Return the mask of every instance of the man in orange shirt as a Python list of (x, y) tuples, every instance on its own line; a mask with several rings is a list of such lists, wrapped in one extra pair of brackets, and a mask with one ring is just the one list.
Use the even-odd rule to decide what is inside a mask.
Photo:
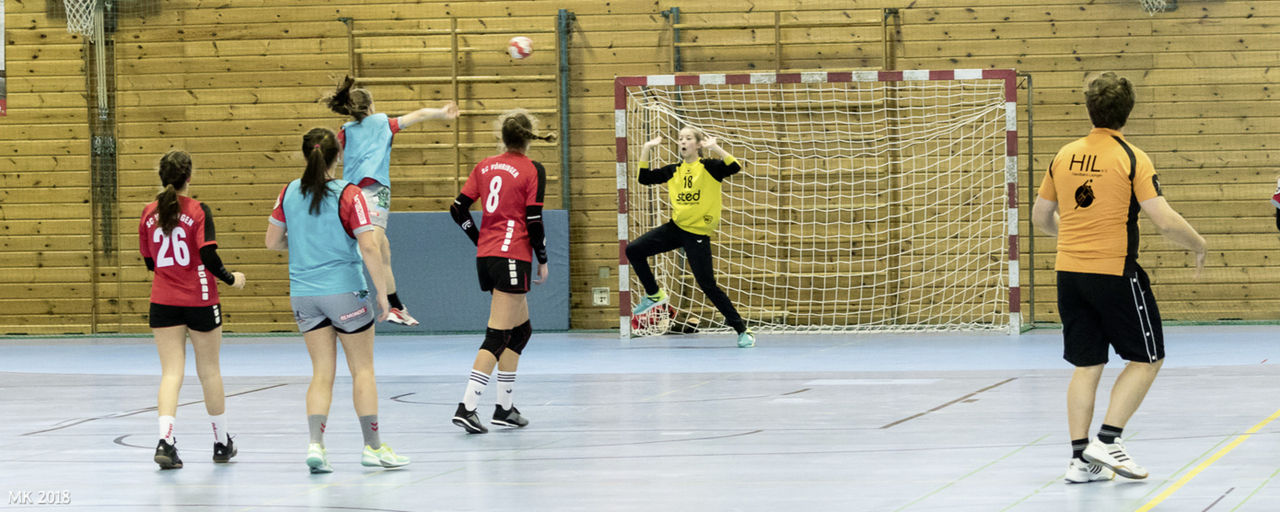
[[(1148, 477), (1147, 471), (1131, 459), (1120, 439), (1124, 426), (1142, 402), (1165, 357), (1160, 316), (1147, 275), (1137, 263), (1138, 236), (1137, 211), (1144, 211), (1163, 236), (1196, 254), (1196, 278), (1203, 268), (1206, 253), (1205, 240), (1163, 198), (1159, 179), (1147, 154), (1126, 142), (1121, 131), (1134, 105), (1133, 85), (1126, 79), (1107, 71), (1089, 82), (1085, 93), (1086, 103), (1094, 128), (1087, 136), (1064, 146), (1055, 157), (1039, 191), (1031, 216), (1034, 224), (1049, 235), (1058, 237), (1056, 264), (1059, 312), (1064, 326), (1064, 358), (1076, 367), (1068, 391), (1068, 419), (1074, 454), (1065, 479), (1077, 483), (1111, 479), (1114, 473), (1134, 480)], [(1088, 431), (1092, 420), (1097, 387), (1108, 358), (1108, 346), (1129, 363), (1115, 382), (1105, 420), (1094, 441), (1089, 442)]]

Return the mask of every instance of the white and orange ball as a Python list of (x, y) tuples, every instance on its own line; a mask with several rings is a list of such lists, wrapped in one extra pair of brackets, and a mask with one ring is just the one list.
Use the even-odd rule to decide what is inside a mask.
[(508, 45), (508, 52), (513, 59), (523, 59), (529, 57), (532, 52), (532, 40), (527, 37), (519, 36), (511, 39)]

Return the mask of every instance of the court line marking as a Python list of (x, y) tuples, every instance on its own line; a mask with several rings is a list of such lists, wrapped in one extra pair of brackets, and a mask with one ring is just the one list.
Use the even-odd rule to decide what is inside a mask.
[(1166, 499), (1203, 471), (1237, 447), (1280, 416), (1279, 409), (1264, 420), (1255, 425), (1212, 456), (1193, 469), (1159, 495), (1139, 508), (1134, 512), (1148, 512)]
[(1247, 502), (1273, 479), (1278, 475), (1280, 475), (1280, 469), (1279, 469), (1262, 482), (1259, 486), (1228, 512), (1234, 512)]
[(1005, 512), (1015, 507), (1035, 495), (1039, 493), (1053, 484), (1062, 481), (1065, 477), (1065, 472), (1062, 475), (1050, 480), (1045, 484), (1039, 488), (1034, 490), (1022, 498), (1010, 505), (1000, 510), (999, 512)]
[(934, 408), (888, 424), (879, 428), (886, 429), (926, 415), (933, 412), (936, 412), (951, 405), (955, 404), (979, 394), (1011, 382), (1018, 379), (1014, 377), (993, 385), (986, 387), (947, 403), (941, 405)]
[[(53, 428), (20, 434), (19, 437), (55, 431), (97, 420), (123, 418), (146, 412), (157, 411), (158, 407), (151, 407), (96, 417), (77, 420), (67, 420), (75, 422), (63, 424)], [(270, 386), (227, 395), (223, 398), (228, 398), (271, 389), (288, 385), (288, 383), (282, 383)], [(205, 401), (201, 400), (179, 404), (177, 407), (182, 407), (202, 403)]]
[(1002, 456), (976, 469), (909, 503), (893, 511), (900, 512), (934, 495), (971, 476), (997, 463), (1010, 457), (1015, 454), (1047, 438), (1052, 434), (1047, 434)]
[[(751, 373), (756, 370), (748, 368), (738, 372), (727, 373), (717, 378), (713, 379), (690, 386), (669, 391), (658, 395), (643, 399), (642, 402), (646, 402), (674, 393), (698, 387), (703, 385), (722, 380), (735, 375), (746, 373)], [(795, 355), (780, 360), (795, 359), (806, 357), (810, 357), (814, 354), (845, 347), (856, 343), (860, 340), (855, 340), (838, 345), (819, 349), (810, 353)]]
[(1211, 509), (1224, 499), (1230, 492), (1234, 491), (1235, 487), (1230, 488), (1222, 495), (1202, 511), (1200, 512), (1206, 512)]
[[(1223, 436), (1221, 440), (1191, 460), (1172, 474), (1161, 481), (1162, 482), (1136, 501), (1144, 500), (1163, 487), (1173, 481), (1175, 477), (1216, 449), (1224, 443), (1231, 439), (1239, 433), (1239, 431), (1235, 431), (1230, 434)], [(1126, 442), (1133, 438), (1125, 438)]]

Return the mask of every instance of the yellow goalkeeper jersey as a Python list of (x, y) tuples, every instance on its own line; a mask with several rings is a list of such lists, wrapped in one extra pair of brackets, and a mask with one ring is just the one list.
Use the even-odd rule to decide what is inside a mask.
[(742, 170), (740, 165), (731, 155), (723, 159), (702, 158), (695, 161), (667, 165), (657, 169), (650, 169), (647, 161), (640, 161), (639, 183), (646, 185), (667, 184), (672, 207), (671, 218), (678, 227), (693, 234), (710, 235), (718, 228), (722, 206), (722, 180)]

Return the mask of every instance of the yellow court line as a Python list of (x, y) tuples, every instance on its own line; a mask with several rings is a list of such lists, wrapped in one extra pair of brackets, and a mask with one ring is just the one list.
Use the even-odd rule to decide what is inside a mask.
[(1270, 416), (1254, 426), (1185, 475), (1159, 495), (1139, 508), (1134, 512), (1148, 512), (1158, 505), (1192, 479), (1219, 459), (1226, 455), (1254, 434), (1258, 432), (1268, 424), (1280, 417), (1280, 409)]

